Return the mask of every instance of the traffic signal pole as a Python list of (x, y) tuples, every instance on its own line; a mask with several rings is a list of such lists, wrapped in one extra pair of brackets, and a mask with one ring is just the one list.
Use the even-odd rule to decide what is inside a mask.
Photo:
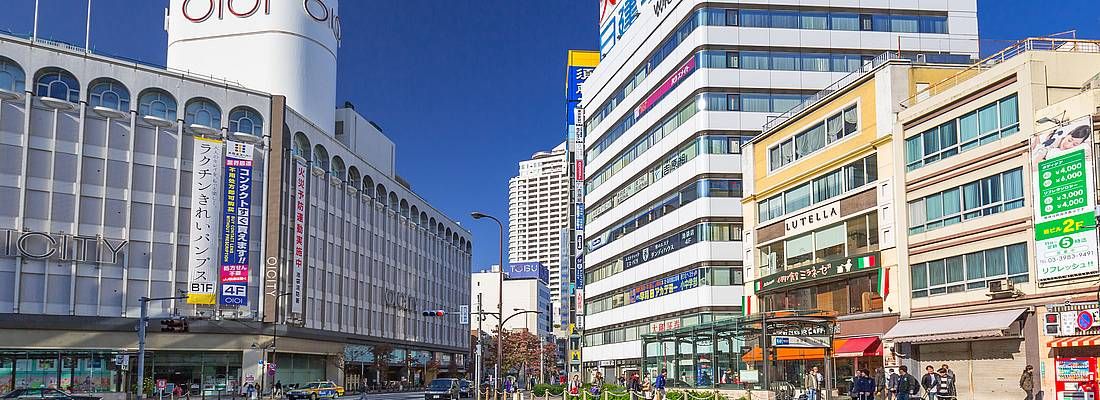
[(140, 308), (140, 318), (137, 329), (138, 335), (138, 356), (137, 367), (138, 371), (137, 378), (137, 387), (136, 400), (142, 400), (144, 388), (145, 343), (148, 318), (148, 303), (152, 301), (159, 301), (179, 299), (186, 299), (188, 296), (177, 296), (171, 297), (152, 298), (144, 297), (139, 298)]

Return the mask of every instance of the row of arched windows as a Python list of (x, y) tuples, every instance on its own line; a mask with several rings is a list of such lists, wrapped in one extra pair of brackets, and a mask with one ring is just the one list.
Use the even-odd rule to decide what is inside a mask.
[(365, 194), (404, 217), (442, 238), (450, 238), (451, 244), (469, 253), (471, 249), (471, 244), (468, 240), (446, 226), (442, 222), (422, 211), (415, 205), (410, 205), (407, 200), (399, 198), (396, 192), (389, 191), (382, 183), (375, 183), (372, 177), (367, 174), (362, 174), (356, 166), (347, 167), (345, 161), (339, 156), (330, 156), (326, 148), (320, 144), (312, 145), (304, 133), (298, 132), (293, 136), (292, 153), (307, 160), (315, 167), (322, 169), (330, 175), (330, 179), (336, 179), (358, 192)]
[[(32, 91), (35, 96), (52, 98), (79, 104), (81, 97), (81, 87), (74, 75), (63, 69), (54, 67), (49, 67), (38, 71), (33, 81)], [(90, 107), (100, 107), (127, 113), (131, 111), (131, 98), (129, 90), (122, 84), (116, 80), (108, 78), (98, 78), (89, 85), (87, 101)], [(152, 88), (142, 91), (139, 96), (136, 110), (140, 115), (153, 117), (168, 121), (178, 121), (177, 102), (172, 95), (161, 89)], [(215, 129), (221, 129), (222, 113), (220, 107), (213, 101), (203, 98), (193, 98), (186, 103), (182, 120), (187, 125), (198, 125)], [(263, 119), (260, 113), (249, 107), (239, 106), (230, 111), (228, 125), (229, 131), (245, 133), (261, 136), (263, 131)], [(0, 90), (16, 93), (23, 93), (26, 89), (26, 75), (20, 66), (10, 59), (0, 56)]]

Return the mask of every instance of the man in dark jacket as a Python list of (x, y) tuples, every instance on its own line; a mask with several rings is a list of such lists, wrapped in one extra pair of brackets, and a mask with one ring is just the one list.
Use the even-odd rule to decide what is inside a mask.
[(918, 393), (920, 388), (919, 384), (913, 376), (909, 374), (907, 366), (900, 366), (896, 386), (896, 400), (909, 400), (910, 396)]
[(858, 371), (857, 375), (853, 380), (853, 384), (851, 394), (853, 400), (872, 400), (876, 389), (875, 381), (870, 376), (870, 371), (863, 369)]
[(924, 389), (927, 395), (927, 400), (936, 400), (936, 394), (938, 393), (939, 385), (939, 376), (936, 372), (933, 366), (929, 365), (926, 368), (926, 374), (924, 374), (921, 380), (921, 385)]
[(1034, 386), (1033, 365), (1027, 365), (1021, 375), (1019, 384), (1021, 389), (1025, 392), (1025, 400), (1033, 400), (1034, 392)]

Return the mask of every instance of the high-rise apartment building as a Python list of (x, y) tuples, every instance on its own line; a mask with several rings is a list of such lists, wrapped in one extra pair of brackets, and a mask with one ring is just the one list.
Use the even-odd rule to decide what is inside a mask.
[(513, 263), (526, 262), (540, 262), (549, 270), (550, 296), (555, 316), (559, 315), (561, 296), (561, 269), (560, 242), (562, 229), (566, 228), (569, 203), (569, 184), (565, 142), (548, 152), (538, 152), (530, 159), (519, 162), (519, 175), (510, 179), (509, 187), (509, 261)]
[[(601, 0), (600, 27), (602, 59), (584, 86), (585, 144), (585, 303), (583, 364), (598, 369), (608, 376), (639, 368), (643, 353), (641, 337), (661, 330), (676, 329), (742, 314), (744, 259), (750, 248), (742, 243), (742, 196), (750, 194), (742, 188), (741, 146), (780, 114), (787, 112), (846, 76), (864, 69), (865, 64), (886, 51), (930, 63), (968, 60), (978, 55), (976, 1), (853, 1), (825, 0), (795, 1)], [(796, 146), (781, 147), (781, 157), (794, 158)]]

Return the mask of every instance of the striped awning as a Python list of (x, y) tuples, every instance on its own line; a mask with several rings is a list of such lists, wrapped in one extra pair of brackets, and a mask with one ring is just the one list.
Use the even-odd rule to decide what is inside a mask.
[(1057, 348), (1077, 347), (1096, 346), (1100, 346), (1100, 335), (1092, 335), (1088, 336), (1058, 337), (1048, 343), (1048, 347)]

